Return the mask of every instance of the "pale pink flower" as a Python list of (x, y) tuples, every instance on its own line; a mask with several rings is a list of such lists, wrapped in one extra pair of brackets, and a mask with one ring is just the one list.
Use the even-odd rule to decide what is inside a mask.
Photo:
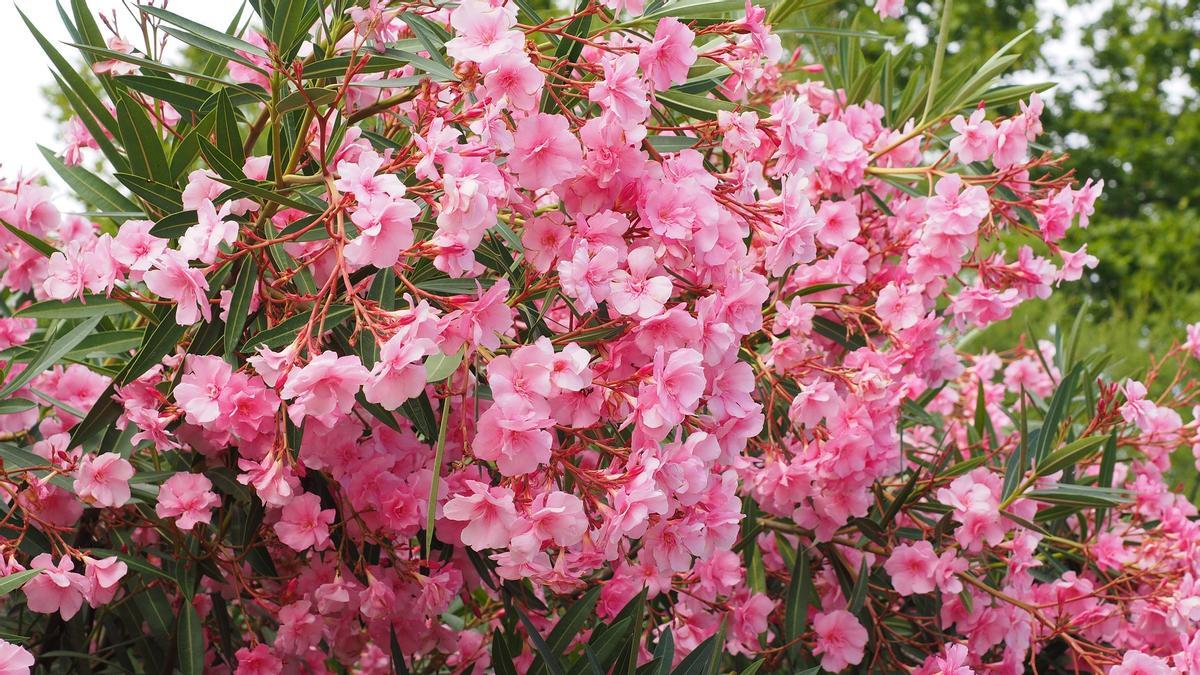
[(357, 356), (338, 356), (334, 351), (325, 351), (300, 369), (290, 373), (280, 392), (282, 398), (289, 401), (288, 413), (294, 424), (299, 424), (307, 417), (313, 417), (326, 426), (332, 426), (336, 421), (336, 416), (348, 414), (355, 404), (355, 396), (361, 386), (366, 383), (370, 375)]
[(207, 297), (208, 283), (201, 270), (189, 268), (186, 255), (174, 250), (167, 250), (159, 257), (153, 269), (145, 272), (144, 281), (151, 292), (177, 303), (175, 318), (179, 325), (192, 325), (202, 316), (206, 322), (211, 321), (211, 307)]
[(661, 91), (668, 89), (673, 85), (686, 81), (688, 72), (697, 59), (697, 53), (693, 45), (695, 34), (681, 22), (671, 16), (659, 20), (652, 43), (642, 45), (639, 51), (639, 63), (646, 76), (653, 83), (656, 90)]
[(319, 551), (327, 548), (330, 544), (329, 525), (333, 523), (336, 514), (333, 509), (322, 510), (320, 497), (310, 493), (304, 493), (294, 497), (283, 507), (279, 521), (275, 523), (274, 529), (281, 542), (298, 552), (302, 552), (310, 548)]
[(198, 224), (189, 227), (179, 239), (179, 251), (190, 260), (197, 259), (206, 264), (210, 264), (214, 262), (222, 244), (230, 244), (236, 239), (239, 229), (238, 222), (224, 219), (229, 215), (230, 203), (226, 202), (218, 213), (211, 201), (205, 199), (196, 209)]
[(840, 672), (848, 666), (859, 664), (862, 660), (868, 638), (867, 631), (850, 612), (843, 610), (834, 610), (827, 612), (821, 612), (814, 615), (812, 623), (816, 636), (813, 654), (821, 657), (821, 667), (830, 672)]
[(343, 249), (346, 260), (357, 267), (369, 265), (382, 269), (390, 267), (396, 263), (402, 252), (412, 246), (414, 241), (412, 222), (420, 213), (420, 208), (409, 199), (391, 199), (387, 197), (377, 197), (356, 209), (351, 215), (351, 220), (359, 230), (359, 234)]
[(508, 476), (522, 475), (533, 471), (550, 460), (553, 437), (547, 429), (553, 426), (553, 421), (549, 416), (544, 403), (534, 406), (517, 397), (509, 397), (498, 401), (480, 416), (476, 435), (472, 445), (472, 452), (477, 458), (496, 462), (501, 474)]
[(512, 490), (504, 487), (493, 487), (479, 481), (467, 480), (464, 485), (471, 491), (470, 495), (457, 495), (443, 505), (443, 516), (449, 520), (469, 522), (460, 535), (463, 545), (479, 550), (506, 547), (511, 539), (511, 530), (517, 518), (514, 506)]
[(85, 571), (85, 577), (88, 583), (85, 597), (92, 608), (97, 608), (112, 601), (118, 592), (120, 582), (128, 571), (128, 565), (115, 556), (110, 556), (99, 560), (88, 557), (84, 557)]
[(214, 356), (199, 356), (189, 355), (186, 359), (187, 370), (182, 377), (174, 392), (176, 403), (184, 411), (188, 424), (204, 425), (215, 421), (221, 416), (222, 400), (225, 396), (225, 390), (232, 376), (232, 369), (229, 363), (220, 357)]
[(533, 190), (553, 187), (577, 175), (581, 167), (583, 155), (579, 142), (571, 132), (567, 118), (560, 115), (537, 113), (518, 121), (515, 136), (515, 146), (508, 159), (508, 167), (516, 174), (520, 186)]
[(73, 485), (75, 492), (82, 500), (106, 507), (120, 507), (130, 500), (131, 495), (128, 483), (135, 473), (132, 465), (114, 451), (97, 456), (85, 455), (80, 462)]
[(160, 488), (156, 509), (157, 515), (161, 518), (174, 518), (177, 527), (185, 531), (190, 530), (198, 523), (210, 524), (213, 509), (221, 504), (221, 498), (212, 491), (212, 483), (206, 476), (196, 473), (178, 473), (167, 479)]
[(409, 335), (399, 332), (381, 346), (379, 360), (371, 371), (369, 380), (363, 386), (364, 397), (370, 402), (377, 403), (390, 410), (398, 408), (403, 402), (420, 394), (426, 383), (426, 368), (420, 361), (424, 357), (437, 351), (436, 345), (429, 339), (412, 339)]
[(968, 163), (985, 161), (990, 158), (996, 147), (996, 127), (986, 119), (986, 111), (982, 107), (971, 114), (970, 119), (965, 119), (960, 115), (955, 117), (951, 122), (951, 126), (959, 135), (951, 140), (949, 146), (950, 150), (956, 154), (962, 162)]
[(935, 585), (934, 573), (939, 559), (928, 541), (919, 541), (912, 545), (903, 544), (896, 547), (884, 566), (892, 580), (893, 588), (903, 596), (933, 592)]
[(493, 102), (504, 101), (518, 110), (531, 111), (537, 107), (545, 80), (543, 73), (531, 63), (526, 55), (518, 50), (499, 55), (485, 64), (484, 88)]
[(113, 240), (110, 249), (114, 259), (126, 268), (143, 272), (149, 270), (155, 261), (167, 248), (168, 240), (149, 234), (155, 223), (144, 220), (129, 220), (122, 224)]
[(55, 566), (50, 553), (41, 553), (31, 561), (30, 569), (42, 569), (41, 573), (27, 582), (22, 589), (27, 599), (27, 608), (31, 611), (46, 614), (59, 613), (64, 621), (69, 620), (79, 611), (84, 601), (84, 594), (88, 592), (89, 582), (84, 576), (74, 572), (74, 564), (69, 557), (63, 556)]
[(34, 656), (26, 649), (18, 645), (0, 639), (0, 675), (30, 675), (31, 670), (35, 663)]
[(666, 302), (670, 299), (673, 287), (670, 277), (663, 275), (650, 276), (659, 268), (651, 247), (640, 247), (630, 252), (627, 259), (627, 270), (619, 269), (612, 274), (611, 289), (608, 298), (608, 304), (619, 314), (634, 316), (645, 319), (653, 316), (661, 312)]

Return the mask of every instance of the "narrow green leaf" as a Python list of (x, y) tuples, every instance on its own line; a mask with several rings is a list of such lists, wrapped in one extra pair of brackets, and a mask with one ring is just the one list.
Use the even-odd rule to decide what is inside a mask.
[(31, 569), (0, 577), (0, 597), (5, 596), (23, 587), (25, 583), (37, 576), (43, 571), (40, 569)]
[(2, 400), (54, 364), (77, 345), (86, 337), (93, 332), (102, 317), (97, 315), (84, 320), (65, 334), (61, 336), (55, 336), (47, 341), (46, 345), (37, 358), (32, 361), (5, 386), (0, 390), (0, 400)]
[(117, 213), (140, 212), (141, 208), (136, 205), (111, 185), (81, 166), (68, 167), (51, 150), (39, 145), (38, 147), (44, 159), (84, 203), (102, 210)]
[(180, 611), (178, 631), (176, 636), (178, 651), (178, 666), (183, 675), (203, 675), (205, 646), (202, 623), (195, 607), (190, 597), (184, 597)]
[(225, 350), (228, 358), (232, 359), (237, 347), (241, 344), (240, 338), (248, 317), (252, 298), (258, 279), (258, 268), (253, 256), (244, 256), (240, 266), (238, 275), (232, 292), (225, 324), (224, 339)]

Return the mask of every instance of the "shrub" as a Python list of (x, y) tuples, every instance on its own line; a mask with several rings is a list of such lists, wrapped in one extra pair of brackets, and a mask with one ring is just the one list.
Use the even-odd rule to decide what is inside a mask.
[[(4, 275), (3, 481), (7, 513), (0, 525), (8, 672), (26, 672), (33, 654), (47, 667), (144, 672), (589, 672), (844, 671), (945, 673), (1104, 670), (1128, 673), (1195, 668), (1195, 509), (1162, 481), (1170, 451), (1196, 436), (1174, 410), (1195, 398), (1186, 380), (1149, 399), (1156, 375), (1119, 384), (1100, 379), (1104, 359), (1082, 357), (1073, 340), (969, 358), (952, 348), (961, 331), (1005, 319), (1016, 306), (1084, 273), (1095, 259), (1058, 244), (1090, 215), (1100, 184), (1071, 185), (1055, 156), (1030, 152), (1040, 130), (1039, 86), (998, 86), (1015, 44), (986, 59), (945, 61), (945, 19), (929, 67), (908, 68), (901, 50), (867, 61), (855, 45), (873, 36), (821, 27), (801, 31), (840, 44), (836, 67), (787, 51), (768, 26), (806, 7), (798, 0), (765, 9), (729, 0), (583, 2), (564, 16), (542, 16), (526, 4), (260, 1), (221, 32), (154, 6), (140, 7), (142, 46), (104, 35), (81, 0), (63, 14), (100, 87), (95, 91), (35, 29), (75, 113), (63, 153), (45, 158), (89, 211), (66, 216), (33, 179), (9, 180), (0, 194)], [(212, 56), (194, 71), (161, 58), (165, 41), (181, 41)], [(1025, 242), (1011, 256), (996, 252), (999, 238)], [(1187, 359), (1200, 335), (1167, 356)]]

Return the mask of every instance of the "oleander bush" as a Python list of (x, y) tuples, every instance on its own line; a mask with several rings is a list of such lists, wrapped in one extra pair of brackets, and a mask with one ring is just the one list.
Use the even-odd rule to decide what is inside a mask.
[[(224, 27), (198, 25), (157, 2), (140, 5), (126, 30), (75, 0), (62, 9), (72, 44), (53, 45), (29, 21), (74, 115), (45, 160), (70, 196), (25, 173), (0, 185), (1, 319), (0, 673), (715, 673), (719, 672), (1164, 673), (1200, 670), (1200, 521), (1164, 474), (1176, 450), (1200, 445), (1191, 416), (1200, 325), (1136, 380), (1111, 378), (1111, 356), (1081, 348), (1082, 319), (1045, 339), (972, 354), (957, 348), (962, 339), (1098, 264), (1074, 232), (1087, 228), (1102, 182), (1077, 182), (1058, 156), (1040, 149), (1043, 86), (1006, 84), (1021, 38), (992, 54), (946, 54), (950, 1), (921, 60), (904, 44), (863, 54), (871, 33), (802, 21), (822, 0), (582, 0), (574, 7), (541, 11), (523, 1), (253, 0)], [(208, 57), (184, 67), (170, 56), (182, 44)], [(896, 17), (900, 0), (879, 0), (861, 10)]]

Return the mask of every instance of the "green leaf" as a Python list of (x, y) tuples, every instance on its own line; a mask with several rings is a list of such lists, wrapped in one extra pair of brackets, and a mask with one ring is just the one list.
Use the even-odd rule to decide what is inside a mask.
[(32, 248), (44, 256), (49, 257), (53, 255), (57, 250), (54, 246), (45, 241), (33, 234), (18, 228), (5, 221), (0, 221), (9, 232), (20, 239)]
[(325, 209), (325, 205), (318, 206), (308, 202), (281, 195), (268, 188), (269, 183), (257, 183), (249, 181), (237, 181), (218, 176), (216, 180), (248, 195), (276, 203), (282, 206), (293, 208), (312, 214), (322, 213)]
[(677, 136), (654, 135), (646, 138), (646, 141), (657, 151), (661, 153), (675, 153), (694, 146), (700, 141), (697, 138), (685, 136)]
[[(282, 347), (292, 343), (302, 328), (309, 322), (310, 316), (306, 312), (291, 317), (271, 328), (261, 331), (242, 343), (241, 351), (250, 353), (262, 345), (272, 348)], [(353, 307), (349, 305), (332, 305), (326, 314), (324, 324), (324, 330), (331, 330), (353, 314)]]
[[(118, 172), (113, 175), (135, 194), (145, 200), (152, 206), (168, 214), (179, 212), (182, 208), (182, 192), (174, 187), (143, 176)], [(161, 175), (170, 176), (169, 169), (164, 168)]]
[(853, 614), (857, 614), (863, 609), (865, 601), (868, 582), (870, 575), (870, 568), (867, 562), (867, 557), (863, 556), (858, 574), (852, 591), (848, 600), (848, 610)]
[(205, 644), (202, 624), (200, 618), (191, 598), (185, 596), (180, 610), (178, 629), (176, 636), (178, 651), (178, 666), (183, 675), (203, 675)]
[(1046, 503), (1080, 507), (1112, 507), (1131, 500), (1130, 493), (1126, 490), (1069, 484), (1056, 484), (1049, 487), (1027, 491), (1023, 496), (1032, 499)]
[(266, 58), (266, 52), (257, 46), (221, 31), (216, 30), (161, 8), (144, 5), (138, 5), (139, 10), (208, 40), (232, 50), (240, 51)]
[(170, 104), (178, 110), (199, 113), (204, 105), (211, 95), (209, 91), (197, 86), (177, 81), (168, 77), (137, 75), (125, 75), (116, 77), (117, 81), (130, 88), (159, 100)]
[(18, 7), (17, 11), (25, 25), (51, 61), (60, 79), (65, 83), (67, 87), (101, 126), (112, 133), (117, 129), (116, 120), (100, 100), (89, 85), (70, 62), (59, 53)]
[(737, 105), (731, 102), (700, 95), (687, 93), (674, 89), (656, 93), (657, 100), (667, 107), (682, 113), (689, 117), (708, 120), (716, 119), (718, 111), (734, 111), (738, 109)]
[(1083, 364), (1076, 364), (1062, 380), (1051, 398), (1043, 424), (1039, 432), (1037, 442), (1033, 449), (1033, 460), (1036, 467), (1046, 458), (1057, 438), (1059, 426), (1065, 417), (1067, 409), (1073, 397), (1075, 385), (1082, 371)]
[(492, 665), (497, 675), (518, 675), (517, 671), (514, 665), (516, 662), (512, 654), (504, 637), (497, 628), (492, 631)]
[(39, 145), (39, 150), (45, 160), (84, 203), (105, 211), (120, 213), (129, 212), (140, 212), (141, 208), (136, 205), (111, 185), (81, 166), (67, 167), (51, 150)]
[(289, 61), (295, 56), (308, 32), (318, 17), (321, 5), (315, 0), (288, 0), (277, 5), (269, 24), (269, 36), (279, 49), (281, 58), (285, 61)]
[[(732, 0), (680, 0), (676, 2), (667, 2), (660, 7), (643, 15), (638, 21), (646, 21), (668, 16), (679, 19), (690, 18), (720, 18), (730, 14), (742, 14), (746, 6), (744, 1)], [(774, 4), (774, 0), (767, 0), (758, 4), (764, 7), (768, 7)]]
[(38, 405), (34, 402), (23, 398), (11, 398), (6, 400), (0, 401), (0, 415), (18, 413), (26, 411), (34, 408)]
[(430, 356), (426, 359), (425, 366), (427, 377), (427, 382), (438, 382), (446, 379), (452, 375), (461, 363), (464, 357), (464, 350), (460, 349), (459, 351), (452, 355), (447, 356), (439, 352)]
[(1041, 478), (1074, 465), (1093, 454), (1096, 448), (1107, 440), (1107, 436), (1096, 435), (1079, 439), (1060, 448), (1051, 453), (1036, 467), (1035, 474)]
[(35, 359), (9, 382), (0, 392), (0, 401), (5, 398), (54, 364), (66, 354), (76, 347), (83, 339), (93, 332), (102, 317), (97, 315), (84, 320), (65, 334), (48, 339), (46, 345)]
[(784, 643), (791, 643), (798, 639), (807, 626), (808, 608), (814, 593), (814, 589), (811, 576), (809, 558), (807, 550), (801, 542), (798, 548), (787, 592), (785, 606), (784, 635)]
[(236, 175), (242, 175), (241, 168), (246, 159), (243, 144), (243, 140), (239, 129), (237, 112), (233, 105), (227, 89), (221, 89), (216, 95), (214, 113), (215, 118), (214, 127), (218, 149), (236, 165), (238, 169)]
[(147, 179), (152, 179), (169, 175), (169, 168), (161, 137), (146, 110), (129, 96), (122, 93), (116, 103), (119, 134), (133, 173)]
[(37, 576), (44, 570), (41, 569), (31, 569), (0, 577), (0, 597), (5, 596), (23, 587), (25, 583)]
[(224, 333), (224, 343), (227, 356), (231, 358), (240, 344), (240, 338), (248, 317), (252, 298), (258, 279), (258, 268), (253, 256), (244, 256), (240, 265), (239, 272), (231, 295)]
[[(561, 661), (571, 643), (579, 634), (593, 615), (593, 611), (599, 596), (600, 586), (591, 588), (565, 612), (551, 631), (546, 641), (548, 647), (555, 658)], [(543, 658), (539, 657), (534, 660), (529, 672), (534, 675), (544, 672), (546, 668), (546, 663)]]
[(306, 110), (310, 101), (315, 106), (327, 105), (336, 99), (338, 92), (334, 89), (315, 87), (292, 92), (283, 98), (279, 103), (278, 110), (280, 114), (296, 110)]

